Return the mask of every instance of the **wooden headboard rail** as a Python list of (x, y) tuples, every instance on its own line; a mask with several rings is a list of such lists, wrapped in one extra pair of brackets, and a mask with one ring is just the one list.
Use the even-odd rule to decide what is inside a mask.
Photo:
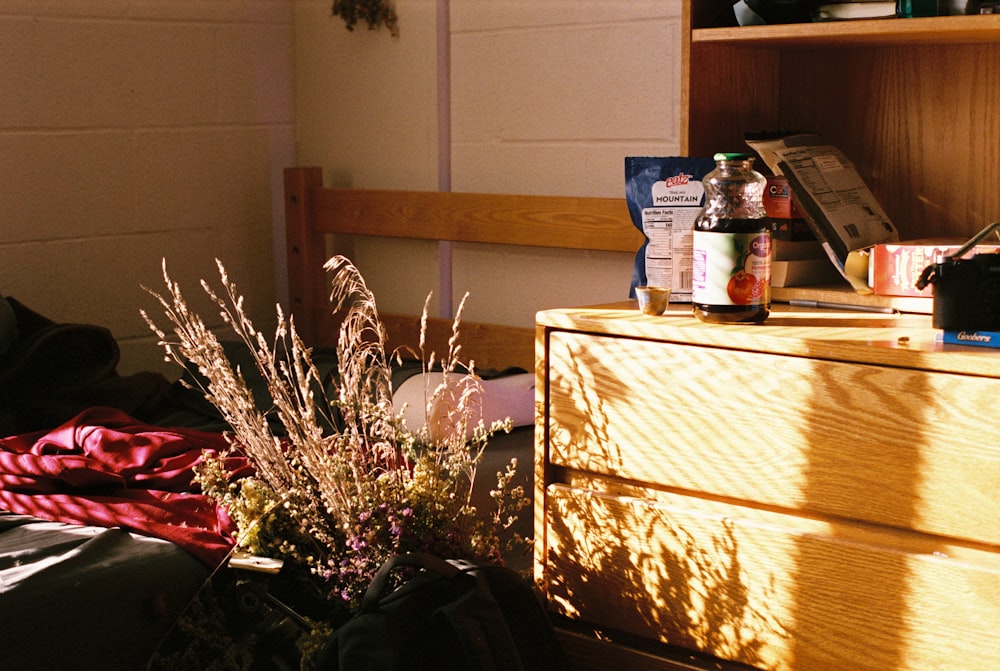
[[(298, 331), (309, 343), (322, 344), (335, 330), (329, 308), (329, 282), (322, 268), (327, 256), (326, 236), (333, 234), (516, 245), (585, 250), (636, 252), (644, 238), (631, 222), (624, 199), (333, 188), (324, 187), (321, 167), (297, 167), (284, 170), (286, 228), (290, 300)], [(461, 323), (462, 348), (481, 368), (517, 365), (533, 369), (533, 328)], [(416, 346), (420, 315), (382, 315), (393, 347), (402, 344)], [(451, 326), (449, 321), (432, 319), (429, 325), (428, 342), (446, 342)]]

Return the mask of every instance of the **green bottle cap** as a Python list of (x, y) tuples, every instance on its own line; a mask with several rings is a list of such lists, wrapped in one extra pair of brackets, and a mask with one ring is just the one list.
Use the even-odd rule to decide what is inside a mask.
[(715, 154), (713, 158), (716, 161), (722, 161), (745, 160), (752, 159), (754, 155), (747, 153), (724, 153), (720, 152)]

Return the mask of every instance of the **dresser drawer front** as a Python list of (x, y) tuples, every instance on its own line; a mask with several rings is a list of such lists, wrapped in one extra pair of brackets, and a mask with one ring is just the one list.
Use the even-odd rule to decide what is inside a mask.
[[(764, 669), (826, 671), (980, 670), (1000, 667), (1000, 610), (995, 597), (1000, 591), (1000, 559), (994, 553), (945, 545), (928, 546), (923, 536), (901, 532), (885, 533), (847, 521), (827, 522), (657, 492), (639, 498), (555, 484), (547, 488), (545, 585), (551, 610), (607, 628), (687, 647)], [(974, 641), (975, 657), (968, 655)]]
[(781, 508), (800, 509), (990, 543), (1000, 543), (1000, 449), (990, 422), (1000, 394), (1000, 382), (996, 379), (670, 343), (554, 330), (548, 334), (545, 433), (550, 464)]

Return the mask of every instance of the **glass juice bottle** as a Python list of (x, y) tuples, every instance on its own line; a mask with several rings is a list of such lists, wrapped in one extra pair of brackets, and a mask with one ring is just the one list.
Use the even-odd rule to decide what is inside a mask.
[(760, 323), (768, 317), (770, 304), (771, 250), (770, 223), (762, 201), (767, 179), (753, 168), (754, 158), (751, 154), (715, 154), (716, 167), (703, 180), (706, 197), (705, 205), (695, 221), (693, 235), (693, 314), (702, 321), (716, 323)]

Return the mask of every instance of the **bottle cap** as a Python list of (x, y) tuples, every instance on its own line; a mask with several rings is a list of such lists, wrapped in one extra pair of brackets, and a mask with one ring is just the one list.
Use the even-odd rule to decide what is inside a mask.
[(726, 153), (720, 152), (713, 155), (713, 160), (718, 161), (743, 160), (753, 159), (753, 155), (748, 153)]

